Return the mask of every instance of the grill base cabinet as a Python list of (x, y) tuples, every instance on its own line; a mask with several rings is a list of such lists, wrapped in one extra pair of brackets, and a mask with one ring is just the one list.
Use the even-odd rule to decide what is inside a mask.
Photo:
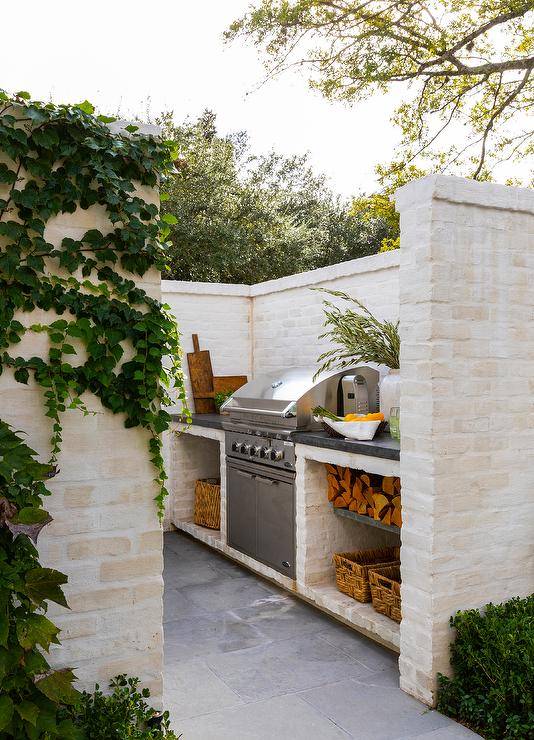
[(227, 467), (227, 510), (228, 542), (230, 546), (271, 567), (277, 571), (291, 578), (295, 578), (295, 507), (294, 474), (274, 469), (268, 469), (263, 465), (248, 464), (240, 461), (238, 466), (229, 461)]

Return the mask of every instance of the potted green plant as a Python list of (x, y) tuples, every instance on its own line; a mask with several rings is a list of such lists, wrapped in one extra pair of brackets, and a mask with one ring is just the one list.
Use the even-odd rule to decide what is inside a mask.
[(389, 420), (390, 408), (400, 406), (400, 338), (398, 328), (399, 322), (394, 323), (387, 320), (381, 321), (374, 316), (362, 302), (341, 291), (318, 288), (317, 290), (355, 305), (357, 309), (350, 308), (344, 309), (328, 300), (324, 300), (325, 324), (327, 330), (319, 338), (328, 338), (335, 346), (320, 355), (318, 359), (320, 366), (318, 373), (334, 368), (352, 367), (359, 364), (372, 363), (388, 367), (389, 371), (382, 379), (380, 385), (380, 408), (386, 419)]
[(217, 413), (221, 413), (221, 407), (225, 401), (233, 395), (233, 391), (229, 390), (219, 392), (215, 393), (214, 398)]

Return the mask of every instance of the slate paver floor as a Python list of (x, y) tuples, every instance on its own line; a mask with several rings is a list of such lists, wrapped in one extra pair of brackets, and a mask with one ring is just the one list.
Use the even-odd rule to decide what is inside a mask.
[(452, 740), (479, 737), (460, 725), (416, 701), (398, 688), (397, 656), (383, 648), (179, 532), (165, 534), (164, 607), (165, 651), (165, 706), (170, 712), (175, 731), (183, 733), (183, 740), (328, 740), (336, 738), (356, 738), (360, 740)]

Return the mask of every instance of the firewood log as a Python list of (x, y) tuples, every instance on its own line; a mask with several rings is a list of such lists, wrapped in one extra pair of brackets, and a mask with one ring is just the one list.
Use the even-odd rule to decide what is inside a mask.
[(389, 476), (384, 476), (382, 483), (382, 491), (386, 494), (391, 496), (394, 495), (395, 489), (394, 482), (394, 478)]
[(362, 491), (361, 487), (358, 487), (355, 483), (352, 490), (352, 494), (353, 500), (358, 501), (358, 502), (365, 501)]
[(335, 508), (348, 508), (348, 505), (345, 500), (342, 496), (338, 496), (338, 497), (334, 499), (333, 504)]
[(373, 494), (374, 508), (374, 520), (380, 520), (382, 516), (380, 516), (384, 509), (389, 509), (389, 501), (384, 495), (379, 493)]
[(339, 493), (333, 486), (329, 486), (328, 491), (328, 501), (331, 502), (337, 498)]
[(374, 501), (372, 493), (367, 489), (363, 491), (363, 495), (366, 500), (370, 506), (374, 508)]
[(339, 490), (339, 487), (340, 489), (338, 478), (331, 474), (330, 473), (327, 477), (328, 482), (335, 490)]
[(391, 518), (391, 523), (401, 528), (402, 523), (401, 506), (401, 496), (395, 496), (392, 501), (393, 508)]

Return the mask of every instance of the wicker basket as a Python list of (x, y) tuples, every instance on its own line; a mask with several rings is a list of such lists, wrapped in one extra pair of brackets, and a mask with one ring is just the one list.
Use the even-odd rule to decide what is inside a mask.
[(368, 573), (369, 569), (379, 565), (395, 565), (399, 563), (400, 547), (388, 547), (379, 549), (342, 553), (338, 553), (333, 556), (333, 562), (335, 566), (337, 587), (342, 592), (361, 602), (371, 602), (371, 594)]
[(215, 478), (197, 480), (195, 486), (194, 519), (195, 524), (213, 529), (220, 530), (220, 480)]
[(400, 565), (392, 566), (378, 566), (377, 568), (369, 570), (369, 576), (373, 607), (378, 612), (387, 616), (397, 622), (401, 623), (401, 601), (400, 588), (401, 584)]

